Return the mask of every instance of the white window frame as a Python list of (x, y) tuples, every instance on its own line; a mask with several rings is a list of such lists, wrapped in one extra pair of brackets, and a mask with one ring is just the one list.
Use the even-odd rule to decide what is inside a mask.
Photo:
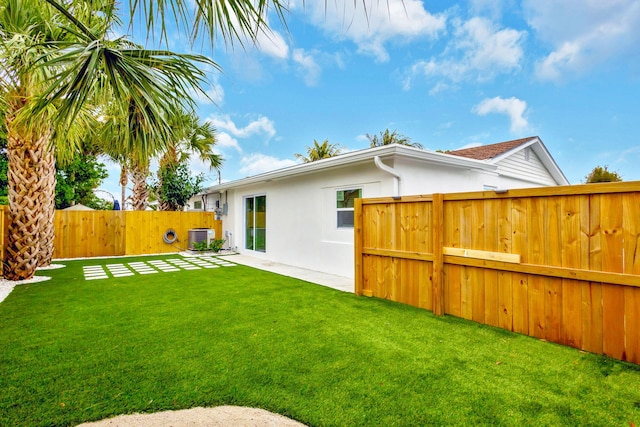
[(352, 225), (340, 225), (339, 218), (339, 212), (353, 212), (355, 207), (345, 207), (341, 208), (337, 206), (338, 202), (338, 193), (348, 191), (359, 191), (359, 198), (362, 198), (363, 188), (361, 187), (347, 187), (345, 188), (336, 189), (335, 194), (335, 210), (336, 228), (340, 230), (345, 229), (350, 230), (355, 227)]

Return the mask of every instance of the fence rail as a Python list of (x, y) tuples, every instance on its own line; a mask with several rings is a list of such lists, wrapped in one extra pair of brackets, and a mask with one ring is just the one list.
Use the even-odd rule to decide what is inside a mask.
[(506, 193), (484, 192), (357, 200), (355, 212), (356, 293), (398, 301), (431, 310), (436, 314), (448, 314), (640, 364), (640, 182), (510, 190)]
[[(222, 222), (215, 219), (214, 214), (210, 212), (170, 212), (148, 211), (80, 211), (56, 210), (54, 218), (55, 239), (54, 244), (54, 258), (69, 258), (130, 255), (138, 255), (177, 252), (188, 248), (188, 230), (195, 228), (214, 228), (217, 239), (222, 237)], [(2, 260), (4, 260), (8, 216), (6, 208), (0, 211), (0, 231)], [(163, 242), (164, 233), (171, 228), (178, 235), (176, 241), (171, 244)]]

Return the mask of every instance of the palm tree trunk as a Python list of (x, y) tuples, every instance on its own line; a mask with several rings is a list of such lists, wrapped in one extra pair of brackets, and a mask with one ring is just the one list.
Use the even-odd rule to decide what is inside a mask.
[(46, 144), (43, 148), (44, 152), (42, 158), (42, 167), (40, 177), (41, 186), (40, 199), (40, 204), (42, 211), (40, 233), (40, 246), (38, 263), (38, 267), (50, 266), (52, 260), (54, 251), (54, 237), (55, 195), (56, 178), (55, 161), (55, 154), (53, 148), (48, 146), (48, 138)]
[(126, 194), (126, 186), (128, 183), (128, 169), (124, 161), (121, 164), (121, 171), (120, 176), (119, 183), (121, 187), (121, 210), (126, 210), (125, 204)]
[(148, 189), (146, 180), (148, 176), (148, 166), (138, 165), (133, 166), (131, 172), (133, 184), (133, 192), (132, 197), (133, 205), (133, 209), (139, 211), (146, 210), (148, 203), (149, 190)]
[[(43, 244), (48, 245), (49, 237), (43, 238), (42, 230), (44, 222), (50, 222), (53, 228), (51, 213), (45, 213), (45, 209), (49, 209), (49, 202), (45, 200), (51, 184), (47, 180), (53, 163), (53, 185), (55, 189), (55, 164), (51, 159), (51, 154), (48, 149), (49, 137), (46, 133), (28, 133), (22, 134), (12, 126), (14, 115), (9, 110), (5, 116), (8, 134), (7, 142), (8, 168), (9, 222), (5, 278), (9, 280), (19, 280), (28, 279), (34, 276), (40, 257), (40, 250)], [(50, 194), (52, 202), (54, 194)]]

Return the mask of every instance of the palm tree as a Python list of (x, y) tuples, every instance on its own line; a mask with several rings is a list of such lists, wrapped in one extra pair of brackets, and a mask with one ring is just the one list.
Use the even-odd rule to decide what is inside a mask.
[[(9, 231), (5, 277), (11, 281), (32, 277), (37, 264), (46, 265), (50, 260), (45, 254), (52, 251), (55, 166), (54, 147), (62, 152), (74, 149), (74, 141), (80, 141), (82, 132), (91, 128), (82, 118), (106, 102), (119, 109), (119, 117), (126, 122), (133, 104), (144, 119), (143, 124), (147, 137), (130, 139), (125, 126), (123, 138), (139, 159), (171, 132), (167, 125), (167, 112), (183, 111), (194, 104), (188, 94), (204, 81), (205, 75), (193, 62), (205, 63), (217, 68), (216, 63), (200, 55), (179, 55), (165, 50), (145, 50), (128, 42), (126, 37), (111, 39), (109, 30), (117, 19), (115, 2), (108, 0), (87, 2), (80, 0), (4, 0), (0, 7), (0, 101), (5, 103), (9, 166)], [(130, 2), (131, 22), (136, 14), (145, 17), (148, 33), (160, 26), (162, 38), (166, 40), (166, 18), (173, 16), (180, 32), (189, 32), (193, 43), (204, 33), (213, 47), (215, 38), (220, 34), (226, 43), (247, 38), (255, 42), (259, 35), (269, 31), (265, 16), (272, 10), (284, 26), (288, 0), (141, 0)]]
[(313, 146), (309, 147), (309, 146), (306, 147), (307, 151), (307, 156), (299, 153), (295, 153), (294, 156), (299, 159), (306, 163), (328, 158), (336, 156), (340, 154), (342, 149), (340, 148), (339, 144), (329, 144), (328, 139), (325, 139), (322, 144), (318, 143), (314, 138)]
[(419, 143), (412, 143), (411, 139), (401, 134), (397, 133), (397, 131), (390, 132), (388, 128), (384, 131), (380, 132), (380, 136), (366, 134), (367, 139), (370, 141), (370, 148), (378, 147), (386, 145), (395, 144), (403, 145), (423, 149), (423, 146)]
[[(176, 140), (169, 143), (160, 160), (160, 169), (157, 174), (159, 181), (158, 189), (162, 189), (162, 171), (168, 169), (175, 169), (181, 164), (189, 159), (190, 155), (195, 154), (204, 162), (209, 165), (210, 169), (219, 171), (222, 166), (224, 160), (220, 155), (213, 152), (213, 148), (216, 142), (215, 135), (215, 128), (208, 122), (200, 123), (198, 117), (193, 113), (185, 113), (175, 119), (174, 127), (177, 129), (176, 136)], [(176, 210), (177, 207), (170, 201), (164, 200), (162, 194), (158, 194), (160, 210)]]
[[(5, 277), (10, 281), (31, 278), (37, 266), (50, 264), (53, 248), (53, 220), (55, 193), (55, 153), (75, 150), (74, 142), (91, 129), (87, 118), (109, 99), (109, 109), (116, 121), (126, 124), (119, 127), (118, 137), (130, 153), (136, 152), (139, 159), (147, 157), (161, 141), (171, 140), (173, 133), (167, 119), (173, 114), (192, 106), (194, 102), (184, 95), (204, 82), (206, 76), (194, 62), (216, 65), (206, 58), (198, 55), (181, 55), (167, 51), (142, 49), (124, 38), (110, 39), (110, 29), (116, 21), (113, 3), (107, 0), (100, 9), (88, 9), (85, 2), (65, 2), (67, 9), (52, 1), (47, 0), (51, 8), (36, 0), (7, 0), (0, 8), (0, 61), (2, 65), (0, 80), (0, 98), (5, 105), (5, 123), (8, 139), (7, 149), (9, 162), (8, 184), (9, 202), (9, 228)], [(134, 127), (129, 126), (132, 115), (137, 121)]]
[(33, 113), (31, 100), (37, 97), (52, 75), (51, 69), (35, 66), (41, 58), (47, 58), (50, 52), (45, 42), (49, 40), (66, 40), (70, 36), (62, 28), (45, 24), (52, 21), (53, 15), (48, 8), (36, 8), (37, 4), (25, 1), (9, 0), (0, 9), (0, 60), (2, 67), (0, 78), (0, 91), (4, 109), (4, 123), (7, 133), (9, 216), (9, 228), (7, 250), (7, 260), (11, 268), (4, 275), (9, 279), (29, 278), (38, 265), (45, 265), (51, 260), (53, 237), (53, 205), (55, 201), (55, 159), (52, 141), (54, 130), (50, 124), (51, 110), (44, 110), (27, 123), (25, 116)]

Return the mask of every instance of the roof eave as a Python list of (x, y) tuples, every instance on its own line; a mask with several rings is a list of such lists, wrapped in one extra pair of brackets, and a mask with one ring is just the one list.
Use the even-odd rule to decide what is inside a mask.
[(274, 180), (286, 178), (297, 175), (311, 173), (369, 161), (373, 162), (373, 158), (377, 156), (383, 159), (388, 159), (395, 156), (413, 159), (420, 161), (461, 168), (491, 171), (495, 171), (498, 167), (484, 161), (472, 159), (405, 146), (395, 144), (356, 151), (329, 158), (308, 163), (304, 163), (216, 185), (205, 188), (200, 194), (207, 194), (256, 184), (262, 182), (270, 182)]

